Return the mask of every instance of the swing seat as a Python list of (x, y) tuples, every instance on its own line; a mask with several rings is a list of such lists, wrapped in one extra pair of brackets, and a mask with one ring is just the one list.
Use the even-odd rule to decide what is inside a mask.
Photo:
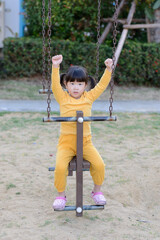
[[(68, 171), (68, 176), (73, 176), (73, 171), (76, 171), (76, 156), (74, 157), (73, 158), (69, 164)], [(90, 167), (90, 163), (84, 159), (83, 158), (82, 169), (84, 171), (89, 171)], [(55, 167), (49, 167), (49, 171), (54, 171), (55, 169)]]
[[(73, 171), (76, 171), (76, 157), (73, 157), (73, 158), (69, 164), (68, 172), (68, 176), (73, 176)], [(82, 167), (82, 171), (89, 171), (90, 167), (90, 164), (87, 160), (83, 159)]]

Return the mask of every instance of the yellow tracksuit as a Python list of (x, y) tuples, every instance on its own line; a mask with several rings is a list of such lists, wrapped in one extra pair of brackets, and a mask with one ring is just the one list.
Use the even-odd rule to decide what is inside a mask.
[[(62, 117), (67, 117), (76, 116), (76, 111), (83, 111), (84, 116), (91, 116), (91, 108), (94, 101), (101, 95), (108, 85), (111, 78), (111, 73), (106, 69), (101, 79), (97, 85), (91, 90), (87, 92), (85, 91), (79, 99), (76, 99), (70, 96), (67, 91), (63, 90), (60, 84), (59, 68), (52, 68), (52, 90), (56, 100), (60, 106), (60, 113)], [(72, 157), (76, 155), (76, 122), (72, 123), (68, 122), (61, 123), (60, 136), (57, 148), (56, 162), (55, 175), (55, 180), (54, 184), (58, 192), (64, 192), (66, 185), (66, 180), (68, 173), (68, 165), (72, 158)], [(93, 145), (91, 139), (91, 133), (90, 122), (84, 122), (83, 133), (83, 158), (90, 162), (91, 166), (90, 167), (90, 172), (93, 179), (94, 183), (101, 186), (104, 180), (105, 168), (104, 162), (96, 149)]]

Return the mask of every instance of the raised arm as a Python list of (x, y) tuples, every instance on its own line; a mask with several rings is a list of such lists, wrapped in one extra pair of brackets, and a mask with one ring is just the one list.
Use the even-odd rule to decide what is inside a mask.
[(63, 56), (61, 55), (57, 55), (52, 57), (52, 90), (55, 98), (58, 103), (60, 103), (60, 102), (63, 98), (65, 94), (61, 86), (60, 81), (59, 66), (61, 63), (63, 59)]
[(110, 58), (106, 59), (104, 63), (105, 63), (106, 68), (104, 73), (97, 85), (91, 90), (87, 93), (88, 98), (92, 101), (94, 102), (104, 91), (107, 87), (111, 79), (112, 67), (113, 63), (112, 59), (108, 59)]

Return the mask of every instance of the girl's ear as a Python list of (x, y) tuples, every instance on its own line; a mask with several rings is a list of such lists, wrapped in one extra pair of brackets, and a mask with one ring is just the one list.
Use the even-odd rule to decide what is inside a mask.
[(66, 89), (67, 87), (67, 83), (65, 79), (63, 82), (65, 86)]

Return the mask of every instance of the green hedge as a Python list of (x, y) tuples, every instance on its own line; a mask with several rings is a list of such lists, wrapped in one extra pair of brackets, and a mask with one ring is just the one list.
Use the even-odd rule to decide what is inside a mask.
[(159, 59), (160, 53), (160, 44), (152, 43), (153, 44), (144, 43), (146, 44), (131, 42), (130, 43), (126, 43), (119, 60), (118, 65), (116, 76), (116, 81), (120, 84), (127, 84), (131, 83), (135, 85), (151, 86), (160, 87), (160, 57)]
[[(159, 58), (160, 54), (160, 44), (145, 44), (133, 42), (126, 42), (122, 52), (116, 69), (115, 78), (115, 82), (120, 85), (128, 85), (132, 84), (137, 85), (153, 86), (160, 87), (160, 62)], [(42, 40), (40, 39), (23, 38), (17, 39), (9, 38), (4, 41), (4, 54), (3, 71), (1, 71), (1, 76), (5, 77), (16, 77), (31, 76), (42, 73)], [(81, 65), (86, 67), (90, 75), (94, 76), (95, 72), (96, 64), (96, 44), (90, 43), (80, 43), (69, 41), (52, 41), (52, 55), (58, 54), (62, 54), (64, 58), (61, 68), (62, 73), (66, 71), (66, 70), (71, 64), (76, 65)], [(104, 70), (104, 61), (106, 57), (112, 57), (112, 49), (106, 45), (101, 45), (100, 50), (100, 76)]]

